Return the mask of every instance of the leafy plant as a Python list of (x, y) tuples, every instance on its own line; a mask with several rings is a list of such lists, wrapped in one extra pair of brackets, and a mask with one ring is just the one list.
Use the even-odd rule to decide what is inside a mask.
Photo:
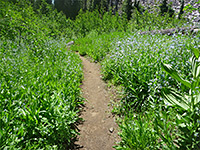
[(27, 1), (19, 0), (14, 4), (7, 1), (0, 1), (0, 29), (0, 97), (0, 149), (68, 149), (77, 134), (77, 132), (74, 126), (75, 122), (79, 120), (78, 111), (78, 106), (83, 103), (80, 94), (80, 82), (82, 79), (82, 70), (81, 61), (77, 55), (66, 50), (66, 43), (69, 33), (65, 35), (67, 26), (65, 16), (47, 8), (45, 3), (45, 11), (49, 10), (47, 15), (41, 10), (33, 10), (32, 6)]
[[(126, 97), (121, 101), (122, 105), (121, 106), (122, 110), (128, 106), (139, 110), (143, 110), (148, 107), (155, 103), (159, 103), (161, 100), (160, 92), (163, 86), (170, 86), (184, 91), (188, 91), (188, 89), (176, 83), (174, 79), (167, 75), (165, 75), (161, 68), (160, 60), (165, 58), (165, 62), (172, 63), (175, 68), (179, 70), (185, 70), (182, 74), (186, 78), (192, 77), (189, 71), (189, 62), (187, 61), (190, 55), (187, 50), (181, 50), (181, 48), (185, 49), (183, 43), (186, 43), (190, 41), (193, 43), (191, 39), (185, 36), (176, 36), (172, 37), (157, 35), (144, 35), (132, 34), (131, 36), (127, 36), (122, 40), (115, 43), (111, 49), (110, 54), (103, 60), (102, 64), (102, 68), (103, 76), (105, 80), (112, 80), (114, 84), (119, 84), (124, 87), (125, 95)], [(182, 60), (185, 64), (183, 66)]]
[(199, 86), (200, 82), (200, 52), (198, 49), (194, 48), (192, 50), (194, 54), (191, 58), (190, 60), (192, 68), (191, 69), (192, 74), (193, 78), (190, 82), (184, 79), (180, 76), (178, 72), (169, 65), (165, 64), (162, 63), (162, 68), (171, 76), (185, 86), (186, 86), (190, 89), (189, 93), (185, 94), (186, 93), (181, 93), (178, 91), (174, 89), (170, 88), (164, 88), (163, 91), (163, 95), (165, 99), (165, 103), (176, 108), (177, 108), (177, 118), (176, 123), (178, 128), (181, 132), (179, 136), (179, 142), (177, 143), (180, 149), (197, 149), (199, 145), (198, 145), (200, 142), (199, 138), (200, 128), (200, 122), (199, 124), (200, 119), (199, 112), (200, 94), (200, 90)]
[(154, 118), (153, 123), (154, 121), (154, 127), (153, 127), (155, 131), (157, 136), (159, 137), (158, 144), (160, 149), (166, 149), (175, 150), (178, 148), (177, 143), (178, 143), (177, 138), (176, 123), (174, 122), (176, 113), (172, 108), (167, 109), (161, 105), (160, 105), (153, 111), (154, 113)]
[(78, 52), (82, 55), (86, 55), (86, 54), (92, 58), (95, 62), (103, 60), (110, 51), (111, 48), (113, 43), (118, 40), (121, 39), (126, 36), (127, 33), (121, 32), (115, 32), (107, 34), (106, 33), (102, 34), (99, 35), (97, 31), (95, 30), (93, 30), (86, 36), (82, 38), (77, 39), (75, 45), (73, 45), (71, 46), (71, 50), (76, 51), (80, 51)]
[(116, 150), (129, 150), (138, 149), (147, 150), (154, 149), (158, 149), (158, 138), (159, 138), (156, 134), (155, 130), (153, 128), (153, 115), (151, 114), (146, 113), (136, 114), (134, 112), (130, 111), (125, 117), (119, 126), (121, 130), (121, 133), (119, 134), (122, 139), (122, 141), (118, 144), (120, 145), (115, 146)]

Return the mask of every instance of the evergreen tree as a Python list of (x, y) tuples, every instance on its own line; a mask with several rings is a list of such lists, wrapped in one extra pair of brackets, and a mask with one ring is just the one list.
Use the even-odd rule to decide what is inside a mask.
[(67, 17), (74, 19), (78, 13), (81, 8), (82, 5), (81, 0), (55, 0), (54, 3), (55, 3), (55, 7), (58, 11), (62, 11), (66, 16)]
[(180, 0), (181, 4), (180, 11), (178, 15), (179, 20), (184, 12), (183, 10), (184, 8), (184, 0)]
[(132, 19), (131, 18), (133, 6), (131, 5), (133, 5), (132, 0), (125, 0), (123, 3), (123, 13), (126, 14), (128, 20)]
[(45, 1), (49, 4), (52, 4), (52, 0), (47, 0)]
[(87, 9), (87, 0), (82, 0), (82, 7), (83, 11), (86, 11)]
[(168, 13), (171, 18), (173, 16), (175, 11), (170, 7), (172, 6), (167, 4), (167, 0), (163, 0), (162, 4), (160, 6), (160, 14), (163, 15), (166, 13)]
[(161, 15), (164, 15), (165, 12), (166, 14), (168, 10), (167, 1), (168, 0), (163, 0), (162, 4), (160, 6), (160, 11)]

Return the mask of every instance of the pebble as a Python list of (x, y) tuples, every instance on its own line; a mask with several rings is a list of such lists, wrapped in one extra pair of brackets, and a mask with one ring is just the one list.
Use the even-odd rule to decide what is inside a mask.
[(112, 126), (109, 130), (110, 133), (113, 133), (114, 132), (114, 128)]

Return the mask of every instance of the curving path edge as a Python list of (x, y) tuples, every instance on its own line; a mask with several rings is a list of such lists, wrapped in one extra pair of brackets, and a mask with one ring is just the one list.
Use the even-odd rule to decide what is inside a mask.
[(84, 78), (81, 88), (82, 88), (83, 97), (86, 99), (85, 106), (82, 112), (81, 111), (81, 116), (84, 120), (83, 124), (78, 125), (78, 129), (80, 130), (80, 134), (78, 137), (78, 141), (74, 144), (79, 145), (79, 146), (80, 147), (75, 149), (88, 150), (114, 150), (113, 145), (114, 147), (115, 143), (119, 141), (119, 138), (117, 134), (117, 130), (118, 126), (115, 122), (115, 120), (110, 111), (111, 109), (108, 105), (110, 102), (110, 97), (108, 92), (106, 89), (106, 85), (104, 81), (102, 81), (100, 71), (100, 65), (95, 63), (92, 63), (84, 57), (80, 56), (81, 59), (83, 64)]

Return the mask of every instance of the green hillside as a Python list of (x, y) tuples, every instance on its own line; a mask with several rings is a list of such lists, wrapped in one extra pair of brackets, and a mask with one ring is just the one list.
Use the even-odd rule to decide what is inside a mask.
[[(90, 57), (92, 61), (100, 63), (102, 68), (102, 77), (109, 85), (113, 85), (120, 90), (120, 99), (113, 104), (113, 112), (118, 120), (120, 131), (121, 142), (114, 148), (118, 150), (151, 149), (199, 149), (200, 145), (200, 68), (200, 32), (193, 33), (189, 30), (182, 34), (181, 32), (170, 34), (139, 34), (143, 31), (149, 31), (173, 28), (192, 27), (192, 23), (182, 17), (178, 19), (167, 12), (163, 14), (156, 11), (151, 13), (143, 8), (138, 9), (135, 5), (132, 9), (130, 19), (124, 11), (126, 4), (123, 5), (123, 9), (119, 9), (120, 13), (110, 10), (106, 10), (99, 7), (93, 9), (81, 10), (73, 20), (66, 17), (62, 12), (58, 12), (52, 5), (42, 1), (36, 6), (32, 1), (20, 0), (11, 1), (1, 0), (0, 5), (0, 149), (71, 149), (78, 134), (76, 126), (80, 119), (80, 106), (84, 103), (80, 86), (83, 79), (83, 67), (79, 56), (73, 51), (77, 51), (81, 55)], [(70, 41), (75, 41), (74, 45), (67, 48), (66, 44)], [(189, 11), (192, 7), (184, 11)]]

